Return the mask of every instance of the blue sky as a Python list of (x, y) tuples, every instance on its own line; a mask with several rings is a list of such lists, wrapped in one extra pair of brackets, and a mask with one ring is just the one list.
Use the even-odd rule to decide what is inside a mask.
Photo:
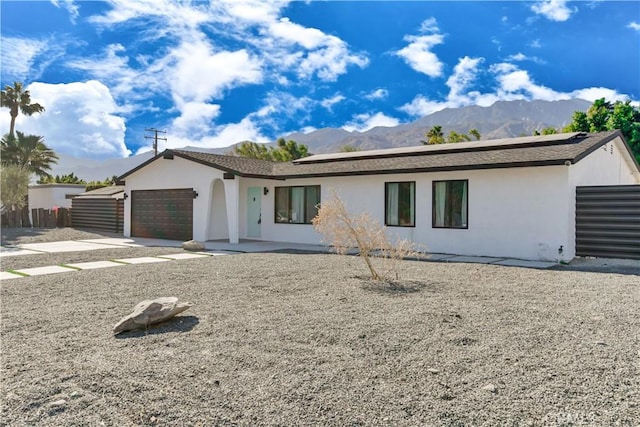
[[(327, 127), (341, 127), (350, 131), (364, 131), (375, 126), (396, 126), (442, 109), (471, 105), (489, 106), (497, 100), (595, 98), (640, 100), (640, 1), (444, 1), (440, 2), (354, 1), (299, 2), (250, 0), (189, 1), (148, 0), (76, 1), (1, 1), (1, 86), (21, 80), (46, 110), (42, 115), (19, 118), (16, 129), (44, 136), (45, 142), (56, 151), (78, 157), (100, 159), (126, 156), (150, 149), (144, 128), (149, 126), (168, 131), (161, 148), (226, 146), (245, 140), (266, 142), (295, 131), (307, 131)], [(8, 131), (9, 114), (6, 108), (0, 116), (2, 132)]]

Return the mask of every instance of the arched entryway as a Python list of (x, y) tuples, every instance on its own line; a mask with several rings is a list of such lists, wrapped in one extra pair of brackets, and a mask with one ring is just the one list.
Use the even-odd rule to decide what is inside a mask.
[(224, 183), (221, 179), (214, 179), (211, 184), (211, 197), (210, 195), (211, 204), (209, 208), (209, 218), (207, 239), (210, 240), (229, 239), (229, 230), (227, 212), (227, 208)]

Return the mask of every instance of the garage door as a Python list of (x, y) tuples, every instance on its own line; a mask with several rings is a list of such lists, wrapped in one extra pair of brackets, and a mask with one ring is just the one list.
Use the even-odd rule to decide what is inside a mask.
[(147, 190), (131, 191), (132, 204), (131, 211), (131, 235), (137, 237), (144, 237), (186, 241), (192, 239), (193, 219), (193, 201), (194, 195), (193, 188), (187, 189)]
[(581, 256), (606, 257), (640, 259), (640, 185), (624, 185), (622, 186), (593, 186), (576, 188), (576, 255)]

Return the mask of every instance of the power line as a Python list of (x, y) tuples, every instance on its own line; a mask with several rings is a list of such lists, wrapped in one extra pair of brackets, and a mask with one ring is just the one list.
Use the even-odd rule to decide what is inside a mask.
[(167, 132), (163, 130), (159, 130), (154, 128), (145, 128), (146, 133), (147, 132), (152, 132), (155, 134), (152, 136), (145, 135), (144, 138), (147, 139), (153, 139), (153, 143), (154, 155), (158, 155), (158, 140), (167, 141), (167, 138), (163, 138), (158, 136), (159, 132), (160, 133), (166, 134)]

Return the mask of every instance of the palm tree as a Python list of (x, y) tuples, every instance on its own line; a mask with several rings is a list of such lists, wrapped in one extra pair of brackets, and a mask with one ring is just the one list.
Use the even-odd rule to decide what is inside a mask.
[(426, 133), (427, 141), (422, 141), (423, 144), (441, 144), (445, 142), (444, 135), (442, 131), (442, 126), (435, 125)]
[(0, 142), (1, 161), (3, 165), (10, 165), (12, 164), (27, 167), (29, 172), (33, 173), (42, 178), (51, 176), (47, 171), (51, 170), (52, 165), (57, 163), (58, 157), (55, 152), (45, 145), (41, 136), (33, 135), (25, 135), (21, 132), (17, 131), (15, 136), (8, 134), (4, 135)]
[(30, 116), (35, 113), (40, 113), (44, 111), (44, 107), (37, 103), (31, 103), (31, 98), (29, 90), (23, 90), (23, 84), (15, 81), (13, 87), (8, 85), (1, 91), (0, 104), (1, 107), (5, 107), (10, 109), (10, 114), (11, 118), (9, 134), (13, 136), (15, 128), (15, 121), (20, 111), (26, 116)]

